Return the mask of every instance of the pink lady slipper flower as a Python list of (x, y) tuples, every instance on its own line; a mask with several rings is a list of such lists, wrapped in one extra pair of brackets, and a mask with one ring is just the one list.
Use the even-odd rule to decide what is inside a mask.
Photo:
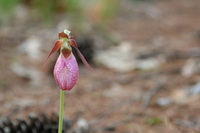
[(77, 62), (72, 52), (72, 47), (74, 47), (77, 51), (79, 56), (83, 62), (86, 67), (91, 71), (92, 71), (92, 69), (85, 59), (84, 57), (79, 50), (73, 36), (70, 36), (70, 31), (69, 31), (65, 29), (65, 30), (58, 34), (59, 38), (59, 40), (55, 42), (54, 46), (48, 56), (44, 64), (44, 66), (47, 62), (50, 56), (58, 50), (60, 49), (60, 54), (55, 65), (54, 70), (54, 77), (57, 84), (62, 90), (70, 90), (73, 88), (77, 81), (78, 77), (78, 70), (79, 70)]

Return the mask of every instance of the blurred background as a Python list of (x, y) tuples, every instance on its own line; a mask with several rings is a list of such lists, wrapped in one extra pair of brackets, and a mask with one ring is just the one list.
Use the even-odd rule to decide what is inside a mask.
[(93, 68), (93, 72), (88, 71), (77, 56), (77, 59), (80, 67), (79, 78), (75, 87), (70, 91), (66, 92), (65, 99), (65, 111), (64, 116), (74, 123), (67, 130), (70, 132), (95, 132), (102, 133), (106, 132), (125, 133), (141, 133), (145, 132), (152, 133), (193, 133), (200, 132), (200, 58), (200, 0), (194, 0), (90, 0), (0, 0), (0, 94), (0, 119), (8, 116), (12, 119), (25, 119), (31, 114), (44, 114), (50, 117), (52, 113), (58, 114), (59, 108), (59, 88), (55, 82), (52, 74), (55, 62), (60, 52), (53, 54), (43, 72), (42, 67), (45, 60), (54, 43), (58, 38), (58, 33), (65, 29), (71, 30), (71, 36), (74, 36), (79, 48)]

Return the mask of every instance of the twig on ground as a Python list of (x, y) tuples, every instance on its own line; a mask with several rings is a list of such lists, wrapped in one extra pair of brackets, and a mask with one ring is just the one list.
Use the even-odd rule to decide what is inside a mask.
[(162, 81), (162, 83), (160, 83), (151, 89), (146, 92), (143, 96), (142, 98), (142, 102), (141, 105), (142, 109), (145, 109), (149, 104), (150, 100), (152, 97), (153, 96), (159, 91), (163, 88), (165, 81)]
[(90, 130), (89, 132), (105, 131), (113, 131), (118, 127), (132, 121), (137, 117), (141, 115), (142, 114), (133, 114), (131, 117), (125, 120), (119, 121), (113, 124), (111, 124), (107, 126), (96, 128)]
[(194, 131), (199, 133), (200, 131), (200, 129), (195, 128), (196, 124), (195, 122), (184, 120), (179, 119), (175, 119), (173, 122), (174, 124), (184, 127), (189, 128)]
[(114, 112), (123, 106), (124, 106), (133, 102), (134, 100), (134, 98), (130, 97), (128, 99), (122, 102), (118, 103), (115, 107), (111, 107), (109, 111), (108, 111), (104, 114), (95, 120), (94, 122), (90, 123), (90, 126), (93, 127), (93, 126), (98, 124), (99, 123), (103, 120), (107, 118), (111, 115), (114, 113), (112, 112)]

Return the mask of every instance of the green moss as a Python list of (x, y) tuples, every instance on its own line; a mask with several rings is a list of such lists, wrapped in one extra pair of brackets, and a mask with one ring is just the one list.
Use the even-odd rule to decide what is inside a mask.
[(154, 117), (156, 118), (149, 118), (146, 120), (147, 124), (152, 125), (157, 124), (162, 122), (162, 118), (158, 117)]

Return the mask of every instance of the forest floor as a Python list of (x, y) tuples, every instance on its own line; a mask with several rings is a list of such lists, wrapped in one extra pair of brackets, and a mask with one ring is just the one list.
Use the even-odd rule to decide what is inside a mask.
[[(81, 111), (80, 118), (86, 120), (90, 127), (91, 132), (108, 132), (108, 127), (112, 127), (114, 133), (195, 133), (200, 132), (200, 85), (197, 85), (200, 81), (200, 4), (199, 0), (156, 0), (158, 1), (143, 2), (132, 5), (128, 2), (123, 2), (120, 6), (120, 11), (113, 20), (108, 28), (111, 33), (116, 33), (120, 34), (120, 41), (126, 43), (131, 44), (132, 52), (138, 59), (143, 60), (152, 59), (158, 61), (157, 65), (149, 70), (144, 70), (139, 68), (129, 71), (119, 71), (91, 61), (93, 72), (88, 71), (82, 64), (80, 67), (80, 72), (78, 81), (75, 87), (70, 91), (66, 92), (65, 99), (65, 109), (64, 116), (72, 121)], [(38, 114), (43, 113), (49, 115), (54, 112), (58, 113), (59, 107), (59, 89), (55, 83), (52, 74), (52, 67), (57, 55), (54, 55), (46, 67), (45, 73), (41, 70), (43, 63), (56, 38), (55, 33), (51, 33), (54, 37), (43, 46), (42, 50), (43, 54), (36, 63), (23, 54), (19, 54), (19, 45), (30, 36), (37, 34), (37, 37), (46, 33), (36, 31), (42, 28), (35, 25), (27, 30), (19, 21), (18, 25), (13, 25), (10, 27), (1, 27), (0, 34), (0, 68), (1, 72), (0, 77), (0, 116), (4, 117), (9, 116), (13, 119), (21, 117), (26, 118), (30, 113), (34, 113)], [(13, 67), (18, 68), (17, 71), (40, 70), (36, 72), (36, 79), (33, 77), (20, 76), (13, 71)], [(114, 45), (106, 44), (110, 41), (100, 41), (98, 42), (105, 42), (105, 49), (108, 50)], [(17, 61), (18, 61), (26, 67), (21, 69)], [(48, 33), (43, 39), (49, 38)], [(37, 79), (38, 74), (43, 76)]]

